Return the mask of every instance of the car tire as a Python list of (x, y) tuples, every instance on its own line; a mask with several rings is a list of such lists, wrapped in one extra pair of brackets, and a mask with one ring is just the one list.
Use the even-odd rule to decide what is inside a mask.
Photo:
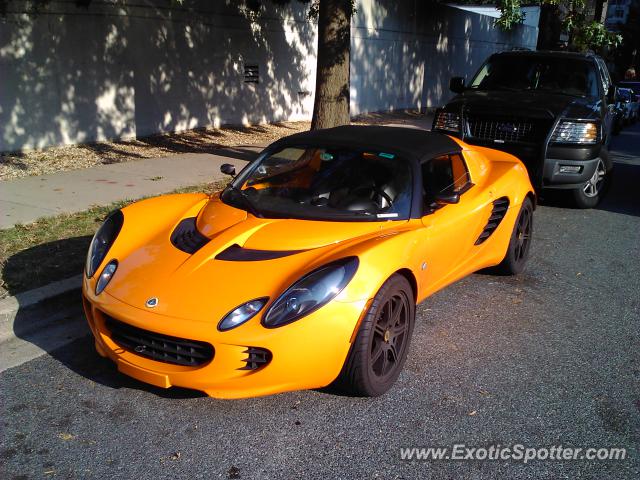
[(395, 273), (383, 285), (375, 296), (360, 326), (342, 370), (334, 384), (336, 388), (350, 395), (373, 397), (384, 394), (394, 384), (403, 368), (411, 338), (415, 321), (415, 302), (412, 287), (404, 276)]
[(524, 271), (528, 260), (533, 230), (533, 204), (529, 196), (523, 202), (515, 222), (510, 240), (505, 257), (502, 261), (496, 268), (496, 272), (503, 275), (516, 275)]
[(593, 176), (583, 185), (579, 188), (571, 190), (573, 201), (576, 207), (582, 209), (587, 209), (596, 207), (605, 195), (609, 188), (611, 179), (612, 165), (607, 152), (604, 148), (601, 152), (599, 161)]

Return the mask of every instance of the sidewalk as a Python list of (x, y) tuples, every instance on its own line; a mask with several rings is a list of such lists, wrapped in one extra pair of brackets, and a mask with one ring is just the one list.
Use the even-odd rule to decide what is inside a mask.
[[(220, 173), (220, 165), (231, 162), (238, 171), (262, 149), (264, 145), (220, 148), (216, 154), (196, 153), (179, 154), (166, 157), (131, 161), (20, 179), (0, 182), (0, 229), (10, 228), (19, 223), (26, 224), (43, 217), (82, 211), (96, 205), (106, 205), (116, 201), (162, 194), (183, 187), (222, 180), (228, 177)], [(371, 123), (430, 129), (432, 115), (426, 115), (416, 119), (394, 118), (392, 114), (370, 114)]]
[(157, 195), (183, 187), (221, 180), (227, 177), (220, 172), (220, 164), (231, 163), (239, 170), (258, 153), (262, 147), (252, 146), (232, 149), (221, 149), (220, 155), (206, 154), (183, 154), (160, 158), (139, 160), (47, 175), (24, 178), (0, 183), (0, 229), (9, 228), (18, 223), (30, 223), (41, 217), (86, 210), (94, 205), (104, 205), (124, 199), (134, 199), (146, 196)]

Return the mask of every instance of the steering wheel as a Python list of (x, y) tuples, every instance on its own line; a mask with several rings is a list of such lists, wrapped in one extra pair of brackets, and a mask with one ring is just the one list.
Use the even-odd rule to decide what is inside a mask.
[(393, 204), (393, 199), (382, 189), (378, 186), (374, 184), (375, 185), (364, 185), (357, 187), (351, 191), (352, 193), (357, 194), (357, 192), (366, 191), (373, 192), (379, 195), (385, 199), (388, 203), (388, 207), (391, 207)]

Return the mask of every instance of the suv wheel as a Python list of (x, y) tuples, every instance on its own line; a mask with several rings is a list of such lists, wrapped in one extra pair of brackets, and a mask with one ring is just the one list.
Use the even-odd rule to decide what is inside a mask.
[[(576, 207), (585, 209), (590, 208), (594, 208), (600, 201), (604, 195), (607, 185), (609, 181), (610, 171), (605, 163), (605, 160), (601, 158), (598, 162), (596, 169), (592, 177), (584, 184), (579, 188), (572, 191)], [(601, 157), (605, 157), (604, 153)]]

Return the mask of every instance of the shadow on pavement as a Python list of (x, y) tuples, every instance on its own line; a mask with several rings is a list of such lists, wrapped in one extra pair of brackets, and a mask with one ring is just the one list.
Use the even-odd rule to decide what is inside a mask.
[(631, 163), (614, 162), (614, 167), (612, 181), (608, 194), (598, 206), (597, 209), (623, 214), (635, 216), (640, 216), (640, 161), (637, 164)]
[(92, 236), (85, 236), (75, 237), (44, 243), (17, 253), (8, 258), (2, 267), (2, 274), (3, 286), (7, 291), (11, 295), (45, 285), (80, 274), (83, 270), (86, 255)]

